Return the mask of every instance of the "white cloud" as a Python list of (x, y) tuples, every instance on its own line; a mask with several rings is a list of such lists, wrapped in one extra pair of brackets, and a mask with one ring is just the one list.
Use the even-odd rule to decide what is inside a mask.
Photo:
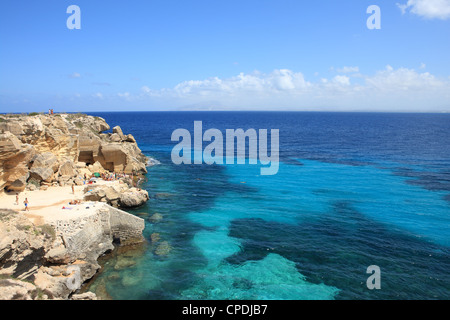
[(81, 75), (79, 73), (75, 72), (69, 75), (67, 76), (72, 79), (81, 78)]
[[(426, 111), (445, 110), (450, 111), (450, 79), (439, 79), (430, 73), (407, 68), (394, 68), (389, 65), (372, 75), (363, 75), (358, 73), (358, 77), (351, 75), (338, 74), (330, 78), (321, 78), (311, 82), (306, 80), (302, 73), (286, 69), (275, 70), (267, 74), (256, 71), (250, 74), (241, 73), (235, 77), (225, 78), (214, 77), (202, 80), (190, 80), (182, 82), (172, 88), (167, 88), (156, 90), (145, 86), (141, 88), (140, 94), (127, 96), (135, 101), (146, 102), (146, 105), (158, 105), (165, 104), (180, 108), (188, 106), (201, 106), (206, 109), (212, 100), (215, 105), (225, 106), (230, 109), (278, 110), (283, 109), (308, 110), (360, 110), (383, 111)], [(351, 79), (358, 79), (354, 83)]]
[(355, 67), (344, 66), (344, 67), (336, 69), (337, 72), (340, 73), (355, 73), (359, 72), (359, 67), (355, 66)]
[(401, 68), (394, 70), (391, 66), (387, 65), (385, 70), (379, 71), (374, 76), (365, 78), (368, 87), (386, 92), (402, 90), (403, 91), (411, 91), (411, 93), (418, 90), (430, 90), (442, 87), (442, 86), (446, 84), (436, 78), (428, 72), (418, 73), (414, 69)]
[(98, 92), (94, 94), (93, 93), (93, 97), (100, 99), (104, 99), (104, 97), (102, 93)]
[(406, 4), (401, 4), (397, 3), (397, 5), (401, 10), (404, 15), (408, 11), (419, 16), (429, 19), (440, 19), (445, 20), (450, 18), (450, 0), (408, 0)]
[(122, 98), (128, 98), (130, 97), (130, 93), (128, 92), (124, 92), (126, 93), (118, 93), (117, 95)]
[[(222, 79), (215, 77), (204, 80), (195, 80), (185, 81), (177, 85), (174, 89), (179, 95), (202, 95), (217, 94), (224, 95), (242, 93), (273, 93), (289, 91), (299, 91), (309, 86), (301, 73), (294, 73), (293, 71), (285, 69), (275, 70), (269, 74), (264, 74), (257, 72), (250, 74), (241, 73), (237, 76), (226, 79)], [(150, 92), (149, 88), (145, 87), (145, 91)]]
[(350, 84), (350, 78), (346, 76), (342, 76), (338, 75), (333, 78), (333, 83), (339, 84), (340, 85), (349, 86)]

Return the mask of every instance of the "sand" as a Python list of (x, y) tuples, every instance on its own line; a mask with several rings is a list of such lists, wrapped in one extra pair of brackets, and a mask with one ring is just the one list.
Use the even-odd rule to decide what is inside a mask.
[[(82, 216), (92, 214), (94, 210), (102, 205), (101, 203), (84, 201), (79, 205), (68, 205), (71, 200), (83, 200), (85, 185), (74, 187), (75, 193), (72, 193), (72, 186), (59, 187), (50, 187), (46, 190), (26, 191), (19, 193), (19, 205), (16, 204), (16, 196), (15, 192), (0, 194), (0, 208), (10, 209), (24, 213), (35, 225), (40, 225), (52, 222), (58, 220), (68, 220)], [(104, 184), (113, 183), (115, 182), (99, 180), (96, 184)], [(24, 201), (26, 197), (28, 200), (28, 211), (25, 211)]]

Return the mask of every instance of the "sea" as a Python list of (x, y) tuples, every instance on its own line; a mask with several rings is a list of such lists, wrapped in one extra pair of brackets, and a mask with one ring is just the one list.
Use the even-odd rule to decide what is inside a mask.
[[(148, 173), (140, 186), (148, 191), (150, 199), (144, 206), (127, 211), (145, 219), (144, 244), (128, 249), (120, 248), (101, 259), (102, 270), (88, 285), (87, 289), (114, 300), (347, 300), (450, 299), (450, 114), (396, 113), (262, 112), (200, 112), (92, 112), (88, 114), (102, 117), (113, 127), (119, 125), (125, 134), (132, 134), (144, 154), (157, 160), (158, 164), (148, 167)], [(218, 129), (225, 135), (226, 129), (279, 129), (279, 168), (276, 175), (261, 175), (262, 164), (224, 164), (174, 164), (170, 155), (178, 142), (171, 139), (173, 131), (180, 128), (190, 131), (194, 145), (194, 121), (202, 121), (203, 130)]]

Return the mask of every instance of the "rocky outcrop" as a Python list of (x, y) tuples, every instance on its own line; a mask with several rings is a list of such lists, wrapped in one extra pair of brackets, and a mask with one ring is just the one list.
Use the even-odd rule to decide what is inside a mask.
[(130, 208), (139, 207), (149, 200), (149, 196), (146, 190), (135, 188), (124, 182), (126, 180), (120, 180), (113, 184), (101, 185), (90, 185), (85, 187), (84, 191), (85, 193), (84, 200), (89, 201), (94, 201), (105, 202), (114, 207), (121, 208)]
[(147, 201), (149, 200), (149, 196), (147, 191), (145, 190), (134, 188), (132, 188), (127, 191), (123, 193), (120, 194), (119, 202), (121, 207), (126, 208), (131, 208), (138, 207), (142, 205)]
[[(96, 260), (104, 253), (113, 249), (113, 242), (118, 242), (123, 245), (131, 245), (144, 241), (142, 233), (145, 226), (144, 220), (103, 203), (91, 203), (95, 209), (86, 214), (70, 220), (65, 219), (52, 221), (47, 225), (37, 227), (30, 222), (24, 214), (0, 209), (0, 280), (0, 300), (25, 299), (67, 299), (80, 288), (83, 283), (93, 277), (100, 267)], [(75, 297), (75, 299), (96, 299), (90, 294)]]
[(111, 128), (102, 118), (79, 114), (59, 114), (51, 115), (39, 114), (34, 116), (24, 115), (0, 115), (0, 191), (23, 191), (27, 186), (32, 189), (38, 188), (42, 185), (76, 183), (85, 175), (90, 175), (94, 172), (111, 172), (131, 174), (145, 174), (148, 159), (143, 155), (132, 135), (125, 135), (120, 127), (114, 127), (112, 133), (102, 133)]
[(0, 133), (0, 193), (5, 187), (12, 191), (21, 191), (25, 188), (29, 174), (29, 164), (35, 153), (35, 149), (32, 145), (24, 144), (11, 132), (8, 131), (4, 133)]
[(30, 283), (22, 281), (10, 279), (4, 279), (0, 281), (0, 300), (35, 300), (38, 295), (38, 290), (36, 286)]

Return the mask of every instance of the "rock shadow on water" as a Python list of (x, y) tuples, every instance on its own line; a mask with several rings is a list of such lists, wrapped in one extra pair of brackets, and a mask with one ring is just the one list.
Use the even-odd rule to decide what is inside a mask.
[(449, 194), (445, 196), (444, 195), (444, 200), (448, 201), (450, 204), (450, 194)]
[(396, 167), (393, 173), (398, 176), (407, 178), (406, 183), (419, 186), (426, 189), (430, 191), (450, 191), (450, 172), (443, 169), (439, 171), (418, 171), (411, 168), (405, 167)]
[[(448, 299), (448, 286), (450, 279), (448, 272), (450, 265), (450, 253), (448, 248), (423, 241), (404, 233), (387, 229), (384, 225), (367, 219), (354, 209), (349, 202), (340, 201), (334, 204), (333, 212), (312, 221), (294, 225), (265, 221), (261, 219), (240, 219), (232, 221), (229, 234), (230, 236), (241, 240), (242, 250), (236, 254), (226, 259), (229, 264), (240, 265), (249, 261), (259, 261), (273, 253), (295, 262), (298, 271), (305, 276), (307, 281), (317, 284), (321, 283), (340, 289), (336, 299)], [(366, 281), (369, 276), (366, 272), (369, 265), (379, 265), (382, 271), (382, 290), (367, 290)]]

